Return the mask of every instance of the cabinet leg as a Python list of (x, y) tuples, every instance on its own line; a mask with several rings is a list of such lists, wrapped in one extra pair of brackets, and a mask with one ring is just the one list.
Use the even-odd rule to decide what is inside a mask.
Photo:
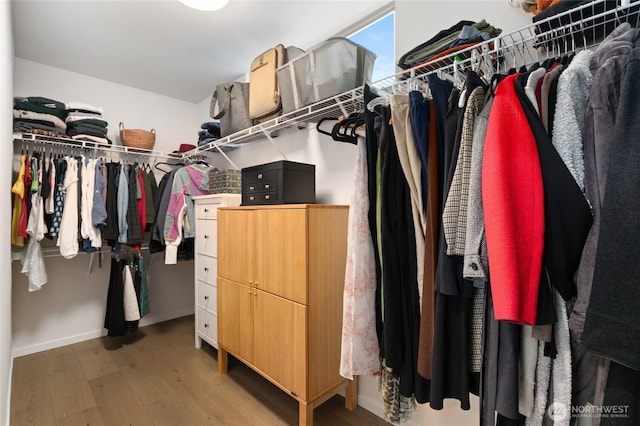
[(345, 394), (345, 407), (349, 410), (353, 410), (357, 407), (358, 403), (358, 393), (357, 378), (358, 377), (354, 376), (353, 380), (348, 380), (346, 389)]
[(197, 349), (201, 349), (202, 343), (201, 339), (197, 334), (195, 337), (195, 348)]
[(228, 352), (219, 346), (218, 351), (218, 370), (219, 374), (226, 374), (228, 370)]
[(301, 401), (299, 403), (299, 426), (313, 426), (313, 415), (314, 405), (311, 403), (307, 404)]

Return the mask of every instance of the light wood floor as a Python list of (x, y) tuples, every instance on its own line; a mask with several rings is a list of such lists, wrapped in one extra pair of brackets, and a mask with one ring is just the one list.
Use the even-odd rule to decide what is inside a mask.
[[(154, 425), (198, 426), (203, 425), (298, 425), (298, 403), (283, 392), (241, 363), (230, 356), (228, 375), (217, 374), (217, 351), (204, 343), (200, 350), (194, 348), (194, 316), (187, 316), (142, 328), (134, 335), (121, 338), (104, 337), (14, 359), (11, 404), (11, 426), (35, 425), (40, 426), (52, 425), (59, 426), (81, 425), (85, 426)], [(343, 397), (335, 396), (314, 410), (314, 425), (387, 425), (385, 421), (359, 407), (352, 412), (346, 409)]]

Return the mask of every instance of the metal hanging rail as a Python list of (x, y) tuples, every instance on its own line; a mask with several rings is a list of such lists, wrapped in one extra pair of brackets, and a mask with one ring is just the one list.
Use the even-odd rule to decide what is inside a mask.
[(151, 157), (157, 159), (169, 159), (180, 160), (184, 159), (184, 153), (177, 154), (139, 148), (135, 148), (118, 145), (107, 145), (95, 142), (83, 140), (78, 140), (67, 138), (58, 138), (38, 134), (24, 133), (13, 133), (14, 144), (20, 143), (30, 145), (50, 147), (55, 150), (59, 149), (63, 152), (78, 152), (93, 153), (100, 156), (112, 157), (120, 155)]

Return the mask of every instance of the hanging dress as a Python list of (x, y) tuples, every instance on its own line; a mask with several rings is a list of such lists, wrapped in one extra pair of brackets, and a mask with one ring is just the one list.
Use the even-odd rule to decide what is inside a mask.
[(353, 190), (349, 212), (348, 227), (347, 257), (344, 290), (340, 375), (351, 380), (354, 375), (374, 375), (380, 373), (380, 353), (376, 331), (375, 303), (376, 287), (376, 273), (374, 247), (369, 226), (368, 213), (370, 208), (367, 187), (366, 140), (359, 136), (356, 153)]

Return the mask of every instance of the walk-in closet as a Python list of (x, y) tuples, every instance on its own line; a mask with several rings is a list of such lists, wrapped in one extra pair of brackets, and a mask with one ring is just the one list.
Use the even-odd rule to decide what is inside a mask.
[[(195, 11), (177, 0), (156, 2), (79, 2), (14, 0), (0, 3), (1, 132), (6, 142), (0, 156), (7, 196), (0, 233), (6, 237), (0, 288), (0, 421), (12, 426), (52, 424), (237, 425), (635, 425), (640, 421), (638, 224), (633, 194), (640, 188), (635, 141), (640, 94), (640, 1), (430, 1), (312, 1), (230, 0), (218, 11)], [(383, 78), (372, 79), (324, 97), (316, 73), (335, 70), (351, 53), (324, 59), (317, 46), (350, 36), (391, 15), (393, 57), (358, 49), (358, 69), (384, 63)], [(281, 65), (277, 91), (279, 107), (229, 131), (218, 91), (248, 90), (274, 45), (289, 55), (289, 68)], [(214, 191), (214, 174), (231, 189)], [(144, 141), (123, 142), (140, 131)], [(55, 110), (56, 118), (43, 118), (44, 111)]]

